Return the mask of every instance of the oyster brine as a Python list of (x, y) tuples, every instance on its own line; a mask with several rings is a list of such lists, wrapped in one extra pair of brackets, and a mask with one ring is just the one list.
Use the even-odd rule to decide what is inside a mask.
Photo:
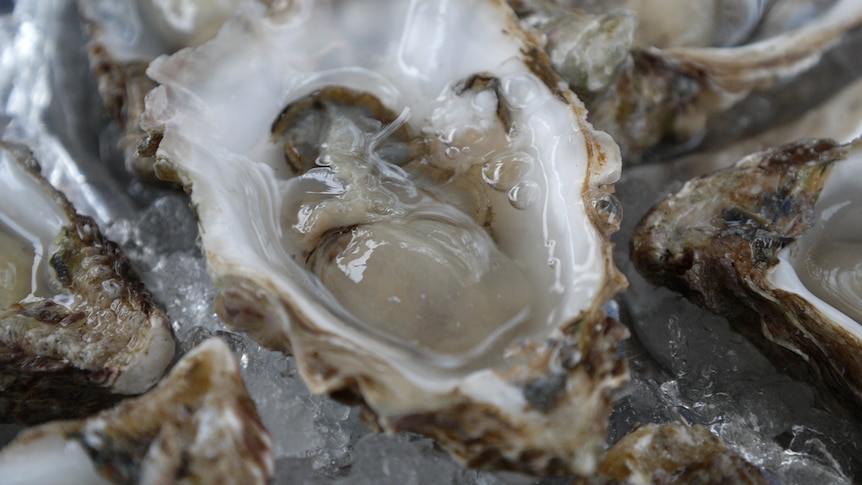
[(641, 221), (633, 236), (633, 260), (639, 271), (650, 280), (682, 292), (700, 304), (728, 316), (738, 329), (758, 342), (782, 366), (808, 377), (836, 394), (855, 411), (862, 401), (862, 302), (860, 298), (862, 226), (860, 222), (860, 174), (862, 170), (862, 145), (859, 140), (843, 146), (829, 140), (808, 140), (750, 155), (731, 168), (689, 182), (676, 194), (661, 202)]
[(60, 418), (80, 417), (113, 404), (123, 395), (141, 394), (154, 385), (173, 359), (175, 346), (170, 324), (164, 312), (155, 305), (128, 261), (115, 243), (105, 239), (92, 219), (78, 215), (66, 198), (41, 177), (38, 164), (27, 148), (0, 141), (0, 295), (0, 422), (18, 422), (31, 423)]
[(157, 174), (187, 185), (199, 217), (202, 243), (218, 291), (217, 310), (230, 327), (247, 332), (266, 346), (293, 352), (303, 378), (312, 390), (363, 403), (377, 424), (387, 431), (410, 430), (428, 434), (469, 465), (503, 467), (539, 473), (591, 472), (602, 448), (613, 393), (628, 377), (616, 347), (627, 331), (604, 313), (602, 307), (626, 283), (612, 263), (609, 237), (620, 221), (611, 186), (619, 176), (620, 160), (616, 144), (585, 121), (584, 107), (549, 68), (546, 57), (503, 2), (295, 2), (289, 10), (272, 11), (250, 4), (209, 43), (154, 62), (148, 72), (161, 86), (148, 95), (144, 127), (164, 136), (158, 148)]

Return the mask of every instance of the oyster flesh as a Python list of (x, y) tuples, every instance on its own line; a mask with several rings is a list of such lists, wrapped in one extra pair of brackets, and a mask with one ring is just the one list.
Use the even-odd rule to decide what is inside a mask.
[(190, 484), (218, 483), (265, 484), (272, 478), (274, 467), (270, 439), (243, 384), (238, 364), (227, 345), (218, 339), (211, 339), (201, 344), (184, 356), (156, 388), (144, 395), (124, 402), (113, 408), (79, 421), (57, 421), (24, 431), (0, 453), (0, 475), (4, 484), (57, 484), (82, 485), (115, 483)]
[(148, 95), (144, 127), (164, 135), (157, 152), (157, 175), (186, 185), (199, 218), (202, 245), (218, 292), (216, 307), (225, 322), (271, 348), (291, 351), (310, 390), (365, 404), (368, 418), (387, 431), (411, 430), (429, 435), (468, 465), (501, 467), (539, 473), (591, 473), (602, 449), (613, 393), (628, 377), (616, 347), (628, 332), (602, 310), (606, 302), (626, 284), (612, 262), (610, 238), (620, 220), (611, 185), (619, 177), (620, 161), (615, 143), (587, 123), (583, 106), (549, 67), (545, 56), (503, 1), (456, 2), (379, 0), (371, 2), (295, 2), (288, 12), (250, 4), (210, 42), (153, 62), (147, 73), (161, 85)]
[(0, 326), (0, 422), (34, 423), (57, 418), (79, 417), (111, 405), (122, 395), (140, 394), (153, 386), (162, 375), (174, 357), (175, 344), (168, 318), (154, 303), (117, 245), (105, 239), (92, 219), (78, 215), (65, 197), (40, 176), (38, 164), (27, 148), (0, 141)]
[(222, 24), (243, 4), (250, 0), (79, 0), (78, 5), (90, 41), (87, 46), (92, 70), (97, 75), (99, 91), (108, 111), (120, 124), (119, 146), (123, 150), (127, 169), (141, 178), (153, 178), (152, 154), (138, 152), (146, 134), (139, 128), (139, 119), (144, 107), (144, 97), (156, 84), (146, 76), (145, 71), (150, 62), (158, 56), (175, 52), (181, 48), (200, 44), (215, 35)]
[(803, 141), (750, 155), (731, 168), (688, 182), (680, 191), (655, 206), (638, 225), (632, 240), (632, 258), (638, 270), (648, 279), (681, 292), (702, 305), (728, 316), (740, 331), (760, 343), (781, 367), (796, 363), (789, 371), (810, 378), (838, 396), (851, 409), (858, 410), (862, 400), (862, 305), (860, 247), (862, 242), (860, 174), (862, 167), (862, 144), (859, 140), (843, 145), (823, 139)]

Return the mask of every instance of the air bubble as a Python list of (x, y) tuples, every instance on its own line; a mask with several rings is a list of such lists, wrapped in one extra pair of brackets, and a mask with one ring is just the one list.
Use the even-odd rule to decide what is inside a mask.
[(619, 200), (612, 194), (600, 191), (596, 191), (592, 194), (592, 204), (595, 211), (602, 221), (614, 231), (618, 229), (621, 221), (623, 209)]
[(540, 198), (541, 191), (539, 187), (535, 182), (529, 181), (524, 181), (513, 186), (508, 193), (508, 198), (511, 205), (516, 209), (523, 210), (533, 206)]
[(518, 181), (529, 171), (530, 165), (529, 158), (523, 154), (514, 155), (488, 162), (482, 167), (482, 176), (484, 181), (493, 189), (503, 192), (511, 190)]
[(458, 147), (450, 146), (445, 149), (445, 156), (450, 159), (455, 159), (459, 157), (460, 155), (460, 150)]
[(317, 157), (315, 161), (315, 165), (322, 167), (329, 167), (333, 165), (333, 161), (331, 156), (329, 155), (322, 155), (324, 156)]

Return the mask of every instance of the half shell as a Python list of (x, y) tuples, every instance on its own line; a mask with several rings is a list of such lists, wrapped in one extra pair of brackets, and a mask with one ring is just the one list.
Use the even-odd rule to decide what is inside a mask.
[(176, 484), (228, 483), (265, 484), (271, 479), (274, 469), (270, 438), (262, 425), (254, 404), (243, 385), (237, 362), (227, 345), (215, 338), (201, 344), (182, 358), (163, 381), (149, 393), (83, 420), (53, 422), (25, 431), (0, 452), (0, 473), (5, 484), (55, 484), (82, 485), (115, 483)]
[(93, 220), (77, 214), (66, 198), (41, 177), (38, 164), (26, 147), (0, 142), (0, 299), (0, 421), (36, 422), (65, 417), (78, 417), (109, 406), (122, 395), (141, 394), (155, 384), (174, 358), (175, 344), (167, 316), (154, 303), (118, 246), (104, 238)]
[(187, 185), (199, 217), (203, 247), (218, 291), (217, 310), (230, 327), (247, 332), (264, 345), (294, 352), (302, 376), (312, 391), (366, 404), (370, 418), (387, 431), (409, 430), (428, 434), (469, 465), (503, 467), (539, 473), (590, 473), (603, 446), (613, 392), (628, 376), (616, 346), (628, 333), (601, 308), (626, 283), (611, 262), (610, 235), (619, 223), (611, 184), (619, 177), (620, 159), (613, 141), (587, 124), (583, 106), (550, 69), (546, 57), (503, 2), (477, 1), (296, 2), (290, 11), (269, 11), (251, 4), (211, 42), (154, 63), (148, 72), (161, 85), (147, 97), (146, 128), (165, 134), (158, 151), (158, 174)]
[(633, 238), (633, 262), (646, 278), (681, 292), (702, 305), (728, 316), (741, 332), (759, 342), (778, 364), (821, 384), (823, 388), (835, 393), (855, 411), (862, 402), (862, 316), (860, 294), (860, 206), (859, 174), (862, 169), (862, 145), (857, 141), (843, 146), (825, 139), (800, 142), (750, 155), (731, 168), (688, 182), (679, 192), (658, 204), (640, 223)]
[[(689, 146), (703, 137), (709, 117), (728, 109), (751, 93), (773, 87), (815, 66), (825, 52), (837, 45), (848, 32), (862, 24), (862, 4), (854, 0), (838, 0), (824, 7), (820, 2), (783, 2), (766, 9), (760, 0), (690, 2), (683, 7), (676, 2), (643, 2), (634, 0), (619, 2), (602, 2), (593, 8), (597, 16), (539, 1), (512, 2), (522, 4), (524, 22), (544, 33), (549, 54), (555, 67), (579, 95), (588, 101), (591, 123), (608, 132), (621, 147), (624, 161), (634, 163), (660, 143)], [(621, 6), (632, 7), (648, 20), (632, 33), (636, 21), (617, 9)], [(740, 16), (736, 30), (725, 33), (715, 32), (727, 16)], [(706, 25), (697, 32), (676, 32), (678, 26), (685, 31), (699, 22)], [(621, 57), (618, 52), (626, 45), (632, 46), (629, 57)], [(709, 14), (684, 14), (681, 9), (700, 10)], [(583, 35), (581, 25), (589, 26), (594, 35)], [(585, 79), (603, 81), (585, 85)], [(596, 2), (561, 2), (580, 4)]]

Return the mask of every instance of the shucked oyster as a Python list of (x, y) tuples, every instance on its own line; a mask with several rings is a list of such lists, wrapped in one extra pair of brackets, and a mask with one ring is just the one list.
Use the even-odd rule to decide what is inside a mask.
[(117, 245), (105, 239), (92, 219), (78, 215), (67, 200), (40, 176), (38, 165), (27, 148), (0, 142), (0, 322), (0, 421), (33, 423), (63, 417), (78, 417), (109, 406), (121, 395), (141, 394), (155, 384), (175, 356), (173, 334), (164, 312), (157, 308)]
[(274, 469), (270, 438), (261, 423), (254, 404), (244, 387), (236, 361), (227, 345), (215, 338), (203, 343), (182, 358), (158, 387), (143, 396), (126, 401), (115, 407), (83, 420), (53, 422), (25, 431), (0, 453), (0, 475), (4, 484), (37, 485), (41, 484), (92, 485), (114, 483), (171, 484), (265, 484), (271, 479)]
[(297, 2), (290, 11), (271, 12), (251, 4), (209, 43), (154, 62), (147, 73), (161, 85), (147, 97), (146, 126), (165, 134), (158, 151), (157, 173), (187, 185), (199, 217), (202, 243), (219, 294), (216, 305), (224, 321), (270, 347), (291, 351), (310, 390), (364, 403), (376, 423), (387, 431), (412, 430), (431, 436), (472, 466), (498, 466), (540, 473), (590, 472), (603, 446), (612, 392), (628, 378), (616, 347), (627, 331), (603, 313), (603, 304), (626, 283), (612, 263), (609, 236), (619, 222), (610, 186), (619, 176), (620, 160), (614, 142), (585, 122), (583, 106), (548, 67), (546, 58), (501, 1), (378, 1), (368, 2)]
[(843, 146), (828, 140), (810, 140), (750, 155), (731, 168), (687, 183), (679, 192), (658, 204), (640, 223), (633, 238), (633, 260), (644, 277), (677, 290), (713, 310), (728, 315), (733, 324), (764, 347), (782, 367), (802, 359), (807, 366), (796, 370), (816, 380), (858, 411), (862, 398), (862, 313), (860, 247), (862, 240), (860, 185), (862, 165), (862, 144), (858, 141)]
[(137, 176), (153, 178), (152, 167), (154, 161), (152, 154), (138, 153), (140, 144), (145, 136), (139, 125), (139, 119), (144, 107), (144, 97), (156, 84), (146, 76), (145, 71), (150, 62), (160, 55), (173, 53), (184, 47), (198, 45), (214, 36), (223, 23), (243, 4), (252, 0), (79, 0), (78, 3), (90, 41), (88, 47), (91, 66), (98, 79), (99, 91), (109, 112), (120, 124), (120, 147), (124, 152), (127, 168)]

